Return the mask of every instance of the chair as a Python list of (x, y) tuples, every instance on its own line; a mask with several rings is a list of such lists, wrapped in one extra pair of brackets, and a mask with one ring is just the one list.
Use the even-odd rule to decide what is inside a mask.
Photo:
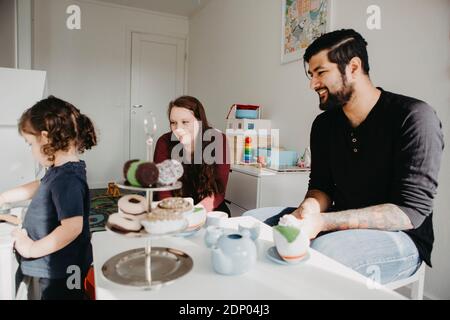
[[(411, 290), (411, 300), (423, 300), (423, 296), (425, 277), (425, 270), (426, 268), (425, 263), (422, 263), (418, 270), (411, 276), (405, 279), (400, 280), (389, 283), (384, 286), (392, 290), (395, 290), (405, 286), (412, 285)], [(264, 221), (274, 215), (282, 211), (286, 207), (267, 207), (263, 208), (259, 208), (247, 211), (242, 216), (251, 216), (261, 221)]]
[(426, 265), (423, 261), (418, 270), (411, 276), (405, 279), (400, 280), (389, 283), (385, 285), (388, 289), (394, 290), (411, 284), (411, 300), (423, 300), (423, 296), (425, 277), (425, 273)]
[(85, 293), (88, 299), (91, 300), (96, 300), (95, 293), (95, 285), (94, 270), (93, 266), (91, 266), (88, 271), (86, 278), (84, 279), (84, 283)]
[(256, 219), (263, 222), (267, 219), (274, 215), (279, 213), (287, 207), (262, 207), (264, 208), (259, 208), (247, 211), (242, 215), (245, 216), (251, 216)]

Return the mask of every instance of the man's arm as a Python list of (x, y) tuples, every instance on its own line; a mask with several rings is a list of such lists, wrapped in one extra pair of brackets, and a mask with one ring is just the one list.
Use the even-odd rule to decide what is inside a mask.
[(330, 122), (330, 118), (324, 113), (316, 118), (312, 124), (310, 140), (311, 156), (311, 166), (310, 179), (308, 187), (308, 191), (298, 209), (292, 213), (298, 218), (301, 218), (302, 213), (315, 213), (326, 212), (331, 206), (333, 201), (330, 196), (334, 194), (334, 183), (331, 172), (330, 163), (329, 145), (331, 143), (329, 139), (330, 135), (329, 128), (331, 127)]
[(353, 229), (372, 229), (388, 231), (412, 230), (414, 227), (410, 219), (398, 206), (391, 204), (382, 204), (374, 206), (360, 209), (356, 209), (337, 212), (322, 213), (315, 211), (309, 211), (297, 209), (295, 216), (302, 221), (302, 228), (308, 235), (310, 239), (316, 238), (319, 233), (325, 231), (333, 231)]
[(322, 213), (323, 221), (322, 231), (331, 231), (353, 229), (373, 229), (389, 231), (396, 231), (409, 230), (414, 228), (408, 216), (397, 206), (393, 204), (383, 204), (360, 209), (356, 209), (337, 212)]

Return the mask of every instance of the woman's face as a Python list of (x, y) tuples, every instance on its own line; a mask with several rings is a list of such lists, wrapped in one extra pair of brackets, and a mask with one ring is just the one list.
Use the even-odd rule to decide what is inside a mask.
[(36, 160), (43, 166), (45, 167), (49, 167), (54, 164), (48, 160), (48, 156), (45, 155), (42, 151), (42, 147), (48, 143), (47, 133), (42, 131), (41, 136), (37, 136), (25, 133), (22, 133), (22, 135), (31, 148), (31, 151), (34, 158)]
[(194, 138), (198, 135), (200, 127), (200, 121), (195, 117), (193, 112), (185, 108), (175, 106), (171, 109), (170, 116), (170, 124), (171, 130), (183, 145), (191, 144), (192, 146), (194, 143)]

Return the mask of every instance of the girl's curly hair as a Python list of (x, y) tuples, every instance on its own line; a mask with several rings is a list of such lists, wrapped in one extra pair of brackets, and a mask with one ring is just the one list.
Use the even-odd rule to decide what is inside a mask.
[(23, 113), (19, 121), (18, 129), (20, 134), (24, 133), (39, 136), (43, 130), (48, 132), (49, 143), (42, 147), (42, 151), (48, 158), (48, 160), (53, 162), (57, 151), (67, 151), (72, 144), (75, 145), (79, 153), (83, 153), (85, 150), (90, 149), (97, 144), (97, 139), (94, 127), (92, 121), (85, 115), (80, 113), (80, 110), (71, 104), (53, 96), (49, 97), (40, 101)]

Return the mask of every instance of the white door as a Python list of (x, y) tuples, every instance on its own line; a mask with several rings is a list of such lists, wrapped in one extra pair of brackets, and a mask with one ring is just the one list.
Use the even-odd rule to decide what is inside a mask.
[(144, 119), (148, 118), (150, 111), (155, 116), (157, 127), (154, 144), (161, 135), (169, 131), (169, 123), (167, 112), (169, 102), (184, 94), (185, 88), (186, 39), (157, 35), (138, 33), (132, 33), (131, 89), (130, 126), (129, 158), (145, 160), (147, 156), (146, 141), (146, 136), (144, 128)]

